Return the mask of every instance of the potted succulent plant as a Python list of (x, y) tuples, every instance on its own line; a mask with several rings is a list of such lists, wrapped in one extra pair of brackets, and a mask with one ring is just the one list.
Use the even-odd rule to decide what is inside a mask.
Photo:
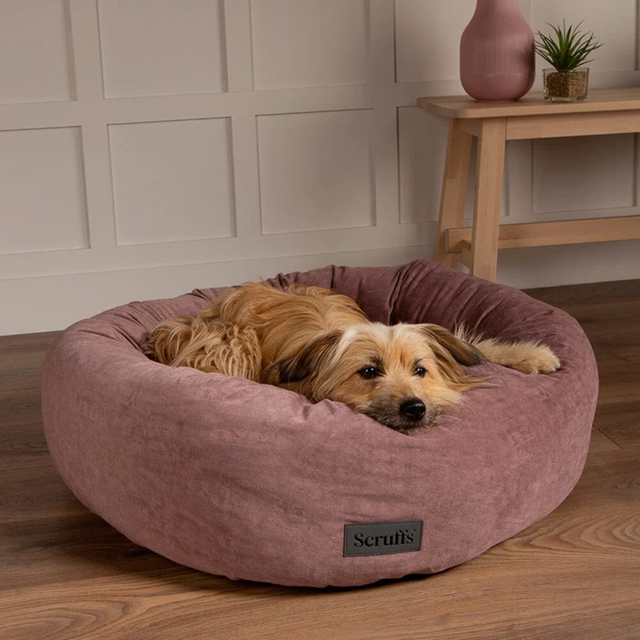
[(535, 51), (543, 58), (551, 64), (553, 69), (543, 69), (544, 89), (545, 100), (559, 102), (570, 102), (586, 99), (588, 89), (589, 69), (584, 66), (591, 61), (588, 56), (602, 45), (596, 41), (593, 33), (580, 31), (581, 24), (567, 28), (563, 20), (563, 27), (551, 25), (554, 33), (546, 35), (539, 31), (535, 43)]

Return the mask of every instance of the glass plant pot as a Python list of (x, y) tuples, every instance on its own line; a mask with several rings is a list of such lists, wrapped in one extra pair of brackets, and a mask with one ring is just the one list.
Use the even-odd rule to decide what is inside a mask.
[(589, 68), (580, 68), (573, 71), (564, 71), (560, 72), (555, 69), (543, 69), (544, 89), (544, 94), (545, 100), (553, 102), (572, 102), (586, 99), (588, 90)]

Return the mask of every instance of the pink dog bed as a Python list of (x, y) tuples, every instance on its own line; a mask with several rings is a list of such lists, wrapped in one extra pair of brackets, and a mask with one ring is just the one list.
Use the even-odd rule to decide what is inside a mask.
[(432, 322), (451, 328), (460, 323), (488, 337), (542, 341), (554, 348), (563, 364), (553, 375), (528, 376), (490, 364), (481, 368), (497, 386), (471, 390), (461, 406), (448, 412), (433, 429), (411, 436), (399, 434), (338, 402), (324, 401), (314, 405), (297, 393), (240, 379), (158, 364), (147, 359), (138, 347), (149, 329), (165, 318), (197, 312), (224, 289), (198, 290), (174, 299), (131, 303), (77, 323), (62, 334), (46, 358), (43, 385), (44, 424), (51, 454), (60, 474), (81, 502), (134, 542), (189, 567), (231, 578), (301, 586), (353, 586), (413, 574), (431, 574), (467, 561), (546, 516), (564, 500), (579, 479), (585, 461), (597, 396), (597, 370), (590, 343), (573, 318), (516, 290), (460, 274), (432, 262), (420, 261), (393, 268), (330, 268), (279, 276), (272, 281), (277, 287), (299, 282), (331, 288), (355, 298), (372, 320), (384, 322)]

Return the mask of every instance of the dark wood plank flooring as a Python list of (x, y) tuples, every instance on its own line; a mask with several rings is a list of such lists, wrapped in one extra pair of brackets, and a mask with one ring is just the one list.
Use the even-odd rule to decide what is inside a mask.
[(0, 337), (0, 639), (147, 639), (182, 638), (403, 639), (454, 638), (593, 640), (640, 639), (640, 280), (535, 290), (530, 294), (566, 310), (579, 320), (593, 343), (601, 373), (601, 391), (590, 453), (584, 475), (570, 497), (547, 518), (467, 564), (434, 576), (418, 577), (351, 590), (289, 589), (229, 580), (186, 569), (133, 544), (80, 505), (58, 477), (48, 455), (40, 418), (40, 370), (44, 353), (57, 333)]

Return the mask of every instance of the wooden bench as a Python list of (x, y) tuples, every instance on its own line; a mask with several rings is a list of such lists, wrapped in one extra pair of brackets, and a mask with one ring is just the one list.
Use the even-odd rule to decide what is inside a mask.
[[(545, 102), (541, 94), (533, 93), (516, 102), (478, 102), (466, 96), (420, 98), (417, 102), (418, 107), (451, 120), (441, 199), (436, 260), (455, 268), (461, 262), (475, 275), (495, 282), (499, 249), (640, 239), (640, 215), (520, 224), (499, 225), (506, 140), (515, 140), (615, 134), (640, 132), (640, 87), (591, 90), (586, 101), (567, 104)], [(462, 227), (473, 137), (478, 137), (476, 191), (473, 224), (471, 228)]]

